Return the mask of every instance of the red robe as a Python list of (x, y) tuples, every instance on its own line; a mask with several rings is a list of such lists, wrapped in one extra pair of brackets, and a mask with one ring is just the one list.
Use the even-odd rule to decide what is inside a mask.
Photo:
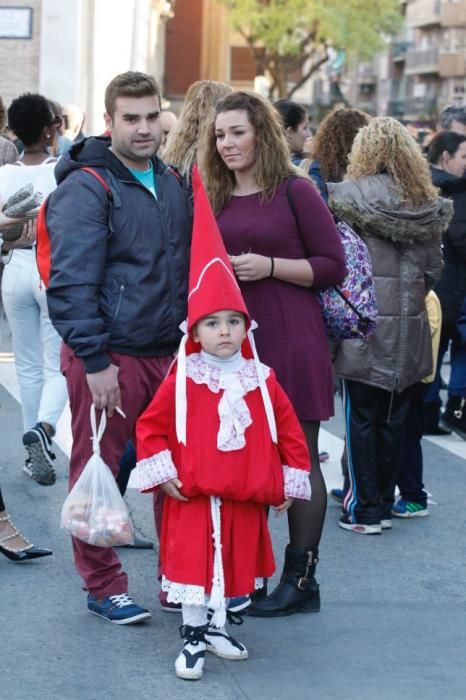
[(175, 373), (171, 374), (161, 385), (150, 405), (138, 420), (136, 428), (138, 465), (135, 471), (142, 491), (154, 490), (161, 483), (177, 476), (182, 483), (181, 492), (190, 500), (184, 503), (168, 497), (164, 505), (161, 545), (161, 558), (164, 577), (173, 582), (203, 587), (207, 595), (211, 592), (214, 551), (213, 547), (210, 496), (221, 497), (222, 558), (225, 578), (225, 593), (227, 597), (243, 595), (254, 590), (256, 578), (269, 577), (274, 573), (275, 565), (264, 505), (280, 505), (285, 499), (285, 481), (287, 485), (287, 495), (309, 498), (310, 492), (308, 477), (310, 459), (304, 435), (290, 402), (272, 371), (268, 375), (267, 384), (277, 424), (278, 444), (272, 442), (259, 387), (247, 392), (243, 397), (253, 423), (244, 429), (245, 447), (225, 452), (217, 448), (217, 437), (220, 426), (218, 407), (223, 391), (213, 392), (206, 384), (187, 379), (187, 446), (178, 443), (175, 426)]

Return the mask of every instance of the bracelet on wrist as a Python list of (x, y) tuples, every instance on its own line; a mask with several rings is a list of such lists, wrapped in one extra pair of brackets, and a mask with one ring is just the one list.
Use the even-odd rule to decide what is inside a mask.
[(271, 268), (269, 276), (269, 278), (273, 278), (274, 274), (274, 270), (275, 264), (274, 257), (270, 257), (271, 264)]

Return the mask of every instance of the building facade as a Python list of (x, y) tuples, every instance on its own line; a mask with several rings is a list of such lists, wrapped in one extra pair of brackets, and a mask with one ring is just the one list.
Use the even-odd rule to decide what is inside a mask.
[[(129, 70), (140, 70), (154, 74), (159, 80), (163, 81), (165, 52), (165, 23), (172, 14), (172, 0), (57, 0), (8, 0), (8, 6), (0, 5), (0, 93), (7, 106), (15, 96), (27, 91), (38, 92), (62, 104), (75, 103), (85, 110), (87, 117), (87, 132), (98, 133), (103, 130), (104, 94), (105, 86), (115, 74)], [(27, 12), (30, 18), (30, 32), (24, 30)]]

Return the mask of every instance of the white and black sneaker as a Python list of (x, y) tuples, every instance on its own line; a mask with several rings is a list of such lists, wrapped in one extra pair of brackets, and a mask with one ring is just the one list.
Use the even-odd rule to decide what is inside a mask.
[(52, 450), (52, 440), (39, 422), (34, 427), (23, 435), (23, 443), (28, 453), (29, 457), (23, 469), (33, 480), (42, 485), (51, 485), (55, 483), (56, 479), (55, 471), (52, 464), (56, 457)]
[[(341, 528), (360, 534), (369, 535), (380, 535), (382, 532), (382, 526), (380, 520), (378, 523), (368, 524), (359, 523), (355, 522), (350, 514), (346, 512), (343, 512), (338, 523)], [(384, 529), (388, 529), (390, 525), (385, 525)]]
[(248, 657), (248, 652), (245, 646), (233, 638), (226, 632), (225, 627), (219, 628), (209, 625), (204, 637), (207, 644), (207, 650), (221, 658), (229, 660), (246, 660)]
[(206, 626), (193, 627), (188, 625), (182, 625), (180, 628), (180, 636), (185, 639), (183, 648), (175, 662), (175, 670), (177, 677), (186, 680), (197, 680), (202, 677), (205, 658), (205, 654), (207, 645), (205, 639)]

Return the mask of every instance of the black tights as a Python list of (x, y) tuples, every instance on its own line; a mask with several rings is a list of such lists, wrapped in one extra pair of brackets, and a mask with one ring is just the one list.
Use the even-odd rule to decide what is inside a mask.
[(288, 512), (288, 520), (290, 540), (290, 546), (295, 549), (310, 550), (317, 554), (324, 523), (327, 505), (327, 492), (325, 482), (320, 467), (318, 447), (318, 436), (320, 423), (308, 421), (301, 423), (307, 442), (311, 458), (312, 467), (310, 477), (312, 496), (311, 502), (296, 498)]

